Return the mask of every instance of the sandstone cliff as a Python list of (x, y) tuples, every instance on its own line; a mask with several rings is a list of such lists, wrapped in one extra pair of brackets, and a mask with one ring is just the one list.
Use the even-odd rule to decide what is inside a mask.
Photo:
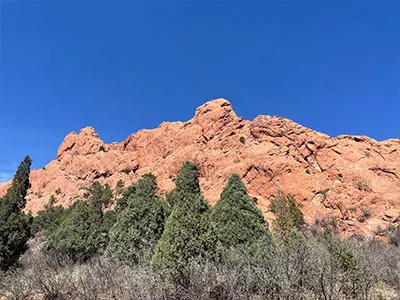
[[(157, 177), (161, 195), (174, 188), (174, 179), (183, 161), (191, 160), (198, 164), (200, 172), (200, 182), (205, 197), (212, 205), (217, 201), (229, 175), (234, 172), (240, 175), (257, 205), (261, 208), (267, 219), (271, 220), (272, 216), (268, 211), (269, 200), (279, 190), (293, 194), (302, 205), (307, 221), (327, 215), (338, 217), (343, 234), (370, 234), (380, 226), (384, 228), (400, 215), (400, 139), (392, 139), (380, 142), (364, 136), (339, 136), (335, 138), (304, 127), (287, 119), (273, 116), (259, 116), (252, 121), (244, 120), (236, 115), (230, 103), (224, 99), (218, 99), (206, 103), (197, 109), (193, 118), (186, 122), (163, 122), (157, 129), (137, 131), (121, 143), (104, 144), (92, 127), (83, 128), (77, 135), (74, 131), (66, 136), (58, 151), (56, 159), (42, 169), (31, 171), (31, 188), (26, 209), (36, 214), (54, 193), (58, 203), (67, 206), (81, 197), (87, 187), (97, 180), (102, 184), (107, 183), (114, 187), (119, 180), (125, 181), (125, 187), (134, 182), (144, 173), (153, 172)], [(362, 208), (370, 208), (372, 215), (363, 222), (358, 221)], [(8, 183), (2, 183), (0, 187), (0, 196), (5, 193)]]

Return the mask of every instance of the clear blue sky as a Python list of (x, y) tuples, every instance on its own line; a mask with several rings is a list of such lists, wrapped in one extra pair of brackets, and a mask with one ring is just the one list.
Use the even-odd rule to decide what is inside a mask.
[(58, 147), (66, 134), (89, 125), (93, 126), (105, 142), (122, 141), (130, 134), (142, 128), (153, 128), (163, 121), (186, 120), (192, 117), (196, 107), (213, 98), (223, 97), (229, 99), (238, 115), (250, 120), (260, 114), (284, 116), (304, 125), (333, 136), (341, 134), (368, 135), (379, 140), (400, 136), (400, 1), (296, 1), (263, 1), (256, 3), (226, 1), (214, 2), (200, 2), (152, 1), (139, 3), (134, 1), (0, 1), (1, 19), (0, 170), (0, 180), (8, 179), (26, 153), (34, 159), (34, 168), (40, 168), (55, 158)]

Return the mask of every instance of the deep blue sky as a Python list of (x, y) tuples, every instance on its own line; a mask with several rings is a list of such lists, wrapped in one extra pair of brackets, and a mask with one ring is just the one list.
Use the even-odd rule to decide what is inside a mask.
[(213, 98), (223, 97), (229, 99), (238, 115), (250, 120), (260, 114), (284, 116), (304, 125), (333, 136), (341, 134), (368, 135), (379, 140), (400, 136), (400, 1), (291, 1), (267, 1), (255, 3), (225, 1), (221, 2), (190, 2), (80, 1), (0, 1), (1, 17), (0, 172), (0, 181), (9, 178), (26, 153), (32, 156), (35, 168), (42, 167), (55, 157), (59, 145), (66, 134), (88, 125), (93, 126), (105, 142), (120, 141), (141, 128), (153, 128), (163, 121), (186, 120), (192, 117), (196, 107)]

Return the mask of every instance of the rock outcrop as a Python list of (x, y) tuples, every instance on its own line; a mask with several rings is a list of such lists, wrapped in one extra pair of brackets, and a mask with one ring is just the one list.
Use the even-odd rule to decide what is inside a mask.
[[(400, 139), (392, 139), (380, 142), (364, 136), (339, 136), (334, 138), (302, 126), (285, 118), (270, 116), (259, 116), (252, 121), (244, 120), (236, 115), (230, 103), (224, 99), (216, 99), (197, 108), (194, 118), (186, 122), (163, 122), (157, 129), (137, 131), (121, 143), (105, 144), (91, 127), (83, 128), (78, 135), (73, 132), (66, 136), (58, 151), (56, 159), (42, 169), (31, 171), (31, 186), (26, 209), (35, 213), (43, 207), (53, 193), (59, 203), (66, 206), (81, 198), (86, 188), (96, 181), (114, 186), (121, 179), (126, 186), (138, 180), (141, 175), (151, 171), (156, 175), (161, 195), (174, 188), (174, 180), (183, 161), (192, 160), (198, 165), (200, 172), (200, 182), (205, 197), (212, 205), (216, 202), (230, 174), (234, 172), (240, 175), (257, 205), (261, 208), (267, 219), (273, 218), (268, 211), (269, 200), (280, 190), (294, 195), (301, 204), (307, 221), (312, 222), (317, 218), (326, 216), (338, 218), (342, 234), (372, 234), (378, 227), (385, 228), (398, 217), (400, 206)], [(0, 195), (5, 193), (8, 183), (2, 183), (0, 187)], [(364, 219), (360, 217), (367, 209), (370, 215)]]

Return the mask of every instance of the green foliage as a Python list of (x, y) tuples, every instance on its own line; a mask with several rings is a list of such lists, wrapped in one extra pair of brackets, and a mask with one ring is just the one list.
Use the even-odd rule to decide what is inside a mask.
[(268, 223), (264, 219), (261, 210), (254, 204), (238, 174), (233, 174), (230, 178), (219, 199), (214, 207), (210, 216), (211, 225), (218, 241), (218, 246), (224, 249), (235, 248), (243, 246), (251, 246), (269, 237)]
[(245, 139), (242, 135), (240, 138), (241, 139), (239, 139), (242, 144), (245, 144)]
[(58, 226), (62, 217), (64, 212), (64, 208), (60, 205), (61, 206), (54, 206), (55, 199), (53, 195), (49, 198), (49, 203), (44, 206), (44, 210), (39, 211), (36, 217), (33, 218), (31, 229), (31, 234), (35, 234), (42, 231), (43, 232), (55, 226)]
[(60, 252), (75, 260), (86, 260), (94, 254), (104, 249), (106, 241), (103, 230), (102, 215), (98, 210), (94, 209), (92, 205), (87, 201), (76, 201), (63, 218), (60, 224), (52, 230), (47, 231), (45, 239), (45, 247), (50, 250), (55, 250)]
[(136, 190), (136, 186), (135, 185), (131, 185), (122, 193), (122, 197), (118, 199), (114, 210), (117, 212), (120, 212), (124, 210), (128, 205), (128, 200), (131, 196), (135, 194)]
[(275, 232), (279, 235), (285, 235), (289, 234), (293, 230), (300, 230), (304, 224), (304, 216), (295, 199), (292, 195), (286, 195), (281, 192), (279, 192), (277, 197), (271, 201), (270, 206), (270, 210), (275, 214), (276, 218), (273, 224), (273, 228)]
[(166, 201), (164, 202), (165, 208), (165, 210), (164, 208), (166, 219), (172, 212), (172, 208), (174, 207), (175, 201), (177, 198), (177, 194), (176, 189), (174, 189), (166, 193), (165, 198)]
[(322, 236), (323, 237), (322, 241), (325, 245), (330, 255), (331, 263), (334, 267), (335, 271), (336, 272), (354, 273), (357, 269), (357, 261), (351, 250), (345, 242), (345, 241), (336, 236), (326, 227)]
[(122, 194), (124, 190), (125, 183), (121, 180), (119, 180), (116, 185), (114, 192), (114, 196), (116, 200), (120, 199)]
[(111, 228), (117, 220), (118, 213), (114, 210), (109, 210), (103, 213), (103, 224), (102, 226), (105, 233), (108, 233)]
[(30, 236), (30, 232), (31, 216), (26, 214), (22, 211), (25, 207), (26, 203), (26, 198), (27, 192), (30, 187), (29, 177), (31, 160), (27, 155), (19, 166), (13, 179), (12, 183), (3, 199), (0, 198), (0, 270), (6, 270), (14, 265), (18, 260), (21, 255), (28, 249), (27, 242)]
[(90, 188), (89, 188), (87, 193), (85, 193), (84, 197), (93, 205), (98, 209), (102, 210), (110, 206), (113, 200), (113, 192), (109, 185), (107, 184), (106, 183), (103, 187), (99, 182), (94, 182)]
[(24, 213), (8, 212), (8, 206), (4, 206), (4, 199), (0, 199), (0, 270), (6, 270), (16, 264), (19, 258), (28, 248), (27, 242), (30, 237), (30, 232), (31, 216)]
[(163, 232), (164, 226), (164, 205), (161, 199), (156, 196), (157, 187), (155, 181), (155, 177), (151, 174), (146, 174), (138, 182), (135, 186), (135, 192), (128, 197), (127, 202), (127, 206), (120, 212), (114, 225), (111, 227), (109, 235), (110, 239), (107, 249), (106, 254), (114, 260), (128, 264), (138, 264), (142, 258), (147, 263), (154, 253), (156, 245)]
[(198, 168), (193, 162), (185, 161), (181, 167), (180, 172), (177, 177), (176, 182), (176, 191), (179, 196), (178, 197), (184, 198), (184, 195), (189, 194), (201, 194), (200, 187), (198, 177)]
[(14, 212), (18, 212), (22, 211), (25, 207), (26, 203), (26, 198), (27, 192), (31, 185), (29, 180), (30, 168), (32, 161), (30, 157), (26, 156), (20, 164), (12, 181), (12, 183), (7, 192), (4, 198), (4, 201), (8, 202), (12, 211)]
[(107, 245), (108, 239), (108, 230), (110, 226), (110, 221), (116, 218), (111, 213), (104, 215), (102, 211), (112, 203), (112, 191), (108, 185), (103, 186), (99, 183), (95, 182), (85, 195), (86, 201), (78, 201), (64, 211), (58, 226), (52, 226), (46, 231), (45, 238), (45, 245), (47, 249), (58, 251), (66, 255), (75, 260), (85, 260), (97, 253), (102, 253)]
[(346, 272), (353, 272), (355, 271), (357, 267), (357, 263), (355, 258), (351, 252), (346, 246), (343, 241), (337, 238), (334, 238), (330, 249), (331, 253), (336, 261), (338, 262), (341, 269), (342, 270)]
[(200, 192), (197, 167), (192, 162), (185, 162), (182, 166), (176, 181), (176, 190), (174, 193), (174, 205), (171, 215), (168, 217), (163, 234), (157, 246), (156, 253), (152, 261), (153, 267), (171, 280), (182, 283), (185, 279), (190, 269), (190, 264), (198, 258), (207, 256), (213, 253), (214, 243), (211, 233), (211, 229), (208, 221), (210, 209), (208, 204), (204, 199)]

